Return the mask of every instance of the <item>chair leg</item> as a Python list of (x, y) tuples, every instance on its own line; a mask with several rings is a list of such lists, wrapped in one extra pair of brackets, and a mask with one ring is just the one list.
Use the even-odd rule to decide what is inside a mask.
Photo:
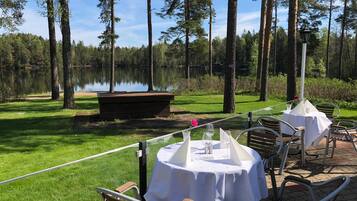
[(333, 158), (336, 146), (336, 138), (334, 138), (333, 141), (333, 145), (331, 154), (331, 158)]
[(328, 155), (329, 149), (330, 137), (330, 133), (329, 131), (328, 136), (326, 136), (326, 140), (325, 153), (325, 159)]
[(356, 139), (355, 141), (353, 137), (351, 137), (351, 138), (351, 142), (353, 146), (355, 151), (357, 152), (357, 143), (356, 145), (357, 141)]
[(277, 187), (275, 175), (274, 168), (270, 168), (270, 175), (272, 184), (273, 194), (273, 201), (277, 201), (278, 199)]
[(285, 165), (287, 158), (289, 150), (289, 145), (287, 145), (289, 144), (285, 145), (285, 149), (282, 156), (282, 159), (279, 170), (279, 175), (283, 175), (283, 171), (285, 167)]
[(326, 160), (328, 156), (330, 141), (331, 135), (331, 131), (329, 131), (327, 136), (326, 137), (326, 142), (325, 151), (325, 155), (323, 161), (324, 166), (326, 164)]
[(305, 163), (305, 150), (304, 135), (304, 131), (302, 131), (301, 136), (301, 167), (304, 167)]

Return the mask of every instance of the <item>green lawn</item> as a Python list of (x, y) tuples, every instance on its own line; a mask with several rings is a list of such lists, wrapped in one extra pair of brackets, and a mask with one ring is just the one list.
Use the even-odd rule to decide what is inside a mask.
[[(138, 142), (173, 130), (174, 129), (146, 128), (133, 128), (123, 129), (119, 125), (126, 125), (124, 121), (106, 122), (98, 122), (96, 127), (83, 125), (76, 127), (73, 118), (76, 113), (97, 113), (97, 98), (93, 96), (82, 96), (76, 99), (77, 110), (61, 110), (62, 102), (37, 99), (0, 104), (0, 181), (67, 162), (115, 148)], [(74, 165), (63, 169), (48, 173), (0, 187), (1, 200), (13, 200), (25, 195), (24, 200), (92, 200), (97, 197), (94, 190), (95, 186), (104, 186), (112, 188), (128, 180), (137, 180), (137, 160), (134, 154), (135, 147), (112, 155)], [(176, 96), (173, 105), (174, 109), (182, 112), (191, 117), (214, 119), (230, 116), (221, 112), (223, 99), (222, 95), (206, 95), (204, 96)], [(258, 102), (258, 96), (236, 96), (236, 113), (243, 113), (272, 105), (283, 104), (283, 100), (273, 99), (267, 102)], [(341, 109), (341, 116), (357, 120), (357, 110)], [(155, 157), (156, 150), (164, 144), (172, 143), (178, 139), (172, 139), (159, 145), (151, 145), (151, 168)]]

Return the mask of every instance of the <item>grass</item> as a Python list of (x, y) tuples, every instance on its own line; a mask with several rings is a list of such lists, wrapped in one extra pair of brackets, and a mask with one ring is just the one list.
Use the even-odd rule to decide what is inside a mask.
[[(51, 101), (40, 98), (36, 98), (29, 100), (0, 104), (0, 181), (67, 162), (98, 153), (130, 144), (172, 131), (172, 129), (150, 128), (131, 128), (125, 129), (120, 126), (129, 123), (125, 121), (107, 122), (100, 122), (93, 126), (82, 125), (77, 127), (72, 118), (78, 113), (96, 113), (98, 108), (96, 96), (80, 96), (76, 98), (77, 110), (61, 110), (62, 101)], [(98, 198), (94, 190), (98, 186), (112, 188), (129, 180), (137, 181), (138, 169), (135, 154), (136, 147), (104, 157), (88, 161), (58, 170), (9, 184), (0, 187), (1, 200), (15, 200), (23, 197), (23, 200), (94, 200)], [(189, 118), (195, 117), (200, 118), (215, 119), (228, 116), (221, 112), (223, 99), (222, 95), (203, 95), (201, 96), (176, 96), (173, 105), (174, 109), (182, 112)], [(284, 102), (278, 99), (273, 99), (267, 102), (258, 102), (256, 96), (237, 96), (236, 101), (237, 105), (236, 113), (243, 113)], [(150, 155), (149, 168), (152, 168), (157, 150), (164, 145), (172, 143), (180, 139), (174, 138), (155, 145), (150, 145)], [(341, 109), (341, 116), (357, 120), (357, 110)], [(246, 118), (230, 122), (230, 125), (238, 125), (245, 122)], [(225, 128), (225, 124), (216, 125)], [(200, 136), (200, 131), (195, 133)]]

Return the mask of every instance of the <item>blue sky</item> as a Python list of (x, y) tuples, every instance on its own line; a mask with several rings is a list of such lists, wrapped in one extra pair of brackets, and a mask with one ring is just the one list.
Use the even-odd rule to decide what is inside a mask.
[[(116, 45), (121, 47), (126, 46), (139, 46), (147, 44), (146, 4), (146, 0), (120, 0), (116, 6), (116, 15), (120, 17), (121, 21), (116, 24), (116, 29), (119, 36)], [(97, 36), (103, 31), (104, 27), (99, 21), (98, 18), (100, 11), (96, 6), (99, 2), (96, 0), (70, 0), (71, 20), (71, 27), (72, 39), (76, 41), (82, 40), (87, 45), (92, 45), (97, 46), (99, 42)], [(25, 23), (19, 27), (19, 32), (30, 33), (43, 36), (44, 38), (48, 38), (47, 19), (40, 14), (41, 10), (37, 5), (35, 0), (29, 0), (24, 12)], [(240, 0), (238, 4), (238, 28), (237, 32), (240, 34), (245, 30), (257, 31), (259, 29), (260, 7), (260, 1), (244, 0)], [(213, 33), (214, 37), (225, 37), (226, 33), (227, 0), (213, 0), (214, 6), (217, 15), (213, 27)], [(158, 12), (163, 5), (163, 0), (152, 0), (153, 16), (153, 32), (154, 42), (157, 42), (161, 32), (176, 23), (172, 20), (161, 19), (153, 13)], [(279, 9), (278, 13), (281, 23), (280, 25), (285, 26), (287, 19), (287, 9)], [(57, 38), (60, 39), (61, 37), (59, 26), (57, 24)], [(208, 29), (208, 24), (205, 20), (205, 28)]]

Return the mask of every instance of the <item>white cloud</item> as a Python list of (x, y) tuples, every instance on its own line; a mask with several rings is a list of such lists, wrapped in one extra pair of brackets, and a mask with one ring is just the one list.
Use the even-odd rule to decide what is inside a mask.
[[(25, 9), (24, 12), (24, 17), (25, 21), (22, 25), (18, 27), (18, 31), (16, 32), (29, 33), (41, 36), (44, 38), (48, 38), (48, 31), (47, 18), (43, 17), (39, 12), (31, 9)], [(60, 29), (58, 25), (56, 23), (56, 35), (57, 39), (60, 39), (61, 37)]]

